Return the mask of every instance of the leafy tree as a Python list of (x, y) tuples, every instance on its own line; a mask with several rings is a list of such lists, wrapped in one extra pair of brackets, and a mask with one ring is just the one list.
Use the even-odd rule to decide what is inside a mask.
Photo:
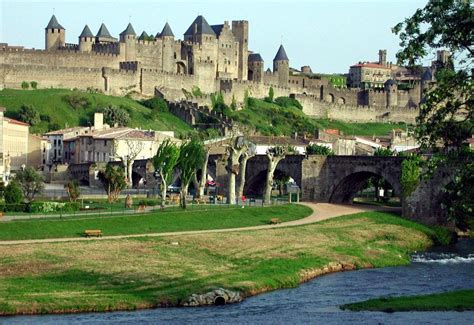
[(264, 100), (267, 102), (272, 103), (274, 99), (274, 91), (273, 87), (270, 87), (269, 90), (268, 98), (267, 96)]
[(5, 191), (5, 183), (1, 181), (0, 182), (0, 199), (1, 201), (4, 197)]
[(278, 186), (279, 194), (279, 196), (282, 196), (283, 194), (284, 186), (289, 182), (290, 178), (290, 176), (284, 175), (279, 175), (281, 176), (277, 177), (275, 181)]
[(330, 149), (328, 147), (315, 144), (311, 144), (306, 147), (306, 154), (311, 155), (317, 155), (330, 156), (334, 155), (333, 151)]
[(103, 187), (106, 192), (108, 196), (108, 202), (111, 203), (117, 199), (121, 191), (126, 188), (127, 184), (125, 180), (125, 174), (123, 166), (114, 166), (109, 163), (106, 167), (105, 171), (100, 171), (98, 174), (99, 181), (102, 183)]
[(64, 187), (65, 188), (69, 198), (70, 202), (75, 202), (80, 196), (80, 189), (79, 184), (77, 180), (72, 180), (65, 184)]
[(167, 103), (166, 100), (160, 97), (153, 97), (153, 98), (143, 101), (142, 102), (143, 105), (153, 110), (153, 112), (169, 112), (169, 108)]
[(22, 190), (19, 184), (16, 180), (12, 180), (5, 188), (5, 190), (4, 199), (6, 204), (9, 205), (17, 205), (23, 202), (23, 195)]
[(407, 197), (409, 195), (415, 190), (418, 185), (420, 180), (421, 174), (422, 161), (420, 157), (416, 155), (412, 155), (405, 159), (402, 163), (401, 181), (402, 189), (402, 193), (403, 197)]
[(178, 161), (178, 165), (181, 173), (181, 176), (180, 204), (183, 209), (186, 209), (186, 196), (188, 193), (189, 184), (193, 178), (198, 168), (202, 166), (205, 154), (204, 149), (202, 142), (195, 138), (191, 138), (193, 139), (186, 141), (181, 144), (180, 149), (180, 153)]
[(238, 175), (240, 170), (240, 166), (239, 161), (242, 155), (247, 149), (248, 145), (243, 136), (235, 136), (231, 138), (229, 143), (226, 149), (228, 158), (227, 163), (227, 167), (228, 177), (227, 184), (228, 188), (227, 195), (227, 204), (236, 204), (236, 175)]
[(41, 193), (44, 187), (43, 176), (37, 172), (33, 167), (27, 167), (27, 168), (19, 170), (16, 174), (15, 180), (18, 182), (22, 190), (24, 196), (29, 203), (34, 200), (35, 195)]
[(275, 103), (280, 106), (285, 108), (294, 107), (298, 108), (298, 109), (302, 110), (303, 108), (300, 102), (296, 99), (288, 97), (279, 97), (275, 99)]
[(180, 156), (180, 148), (174, 143), (168, 139), (163, 141), (159, 147), (156, 154), (153, 159), (153, 163), (155, 170), (159, 175), (161, 180), (160, 189), (161, 194), (162, 198), (161, 206), (164, 207), (166, 199), (167, 187), (172, 181), (173, 171), (177, 164)]
[(37, 87), (38, 83), (35, 81), (31, 81), (30, 84), (32, 89), (37, 89)]
[(389, 148), (386, 148), (380, 147), (376, 149), (374, 153), (374, 156), (380, 156), (387, 157), (394, 156), (395, 154), (395, 152)]
[(104, 114), (104, 122), (112, 126), (116, 125), (121, 126), (127, 126), (130, 120), (130, 117), (128, 113), (124, 108), (111, 105), (110, 105), (106, 107), (99, 110)]
[(31, 105), (23, 104), (20, 108), (18, 114), (20, 122), (21, 121), (29, 124), (32, 125), (38, 124), (40, 121), (40, 115), (35, 107)]
[(21, 84), (21, 88), (24, 89), (28, 89), (29, 87), (29, 83), (27, 81), (23, 81)]
[(264, 193), (264, 204), (270, 204), (271, 198), (271, 194), (273, 183), (274, 172), (279, 162), (285, 158), (287, 154), (296, 153), (296, 148), (289, 146), (276, 146), (268, 149), (266, 154), (268, 159), (267, 176)]

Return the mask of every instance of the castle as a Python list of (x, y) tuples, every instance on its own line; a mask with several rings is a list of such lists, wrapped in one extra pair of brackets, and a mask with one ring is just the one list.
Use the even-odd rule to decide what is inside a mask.
[[(130, 22), (117, 38), (111, 35), (104, 23), (94, 36), (87, 24), (79, 36), (77, 45), (66, 43), (66, 30), (53, 15), (45, 29), (45, 50), (39, 50), (0, 44), (0, 88), (20, 88), (23, 81), (36, 81), (39, 88), (62, 88), (97, 89), (109, 94), (120, 95), (136, 92), (146, 96), (161, 95), (172, 101), (185, 100), (185, 92), (197, 87), (206, 95), (222, 91), (225, 100), (229, 102), (234, 98), (241, 103), (246, 94), (255, 97), (262, 98), (268, 95), (271, 86), (276, 96), (291, 96), (301, 101), (305, 112), (311, 116), (362, 121), (372, 121), (381, 120), (414, 122), (424, 89), (432, 80), (429, 76), (412, 84), (409, 89), (398, 89), (398, 83), (392, 79), (387, 80), (381, 89), (352, 89), (336, 88), (321, 80), (302, 74), (296, 75), (290, 72), (290, 61), (284, 47), (280, 46), (273, 60), (273, 70), (264, 71), (264, 61), (260, 54), (248, 50), (249, 22), (244, 20), (234, 21), (210, 26), (203, 16), (198, 16), (185, 32), (183, 40), (176, 39), (170, 25), (166, 23), (161, 32), (151, 37), (144, 32), (138, 37)], [(193, 99), (200, 105), (210, 104), (209, 96)]]

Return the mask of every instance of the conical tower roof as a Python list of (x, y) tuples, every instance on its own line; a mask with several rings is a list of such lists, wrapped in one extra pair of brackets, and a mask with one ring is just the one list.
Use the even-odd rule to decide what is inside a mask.
[(79, 37), (81, 38), (88, 37), (94, 37), (91, 31), (88, 26), (89, 25), (85, 25), (85, 26)]
[(274, 59), (274, 61), (289, 61), (288, 57), (284, 48), (281, 44), (276, 55)]
[(149, 38), (149, 36), (144, 30), (140, 36), (139, 36), (138, 40), (148, 40)]
[(132, 25), (130, 24), (132, 23), (129, 23), (126, 28), (120, 35), (131, 35), (136, 36), (136, 34)]
[(110, 35), (110, 33), (104, 23), (102, 23), (97, 33), (96, 37), (110, 38), (114, 38)]
[(174, 37), (174, 35), (170, 26), (167, 21), (162, 31), (160, 34), (160, 37), (166, 36), (170, 37)]
[(52, 16), (48, 24), (45, 29), (60, 29), (65, 30), (63, 26), (59, 24), (55, 16), (56, 15), (52, 15)]
[(197, 34), (206, 34), (216, 36), (216, 34), (215, 33), (206, 20), (202, 15), (199, 15), (190, 26), (184, 35), (189, 36), (194, 35), (195, 26), (197, 26)]

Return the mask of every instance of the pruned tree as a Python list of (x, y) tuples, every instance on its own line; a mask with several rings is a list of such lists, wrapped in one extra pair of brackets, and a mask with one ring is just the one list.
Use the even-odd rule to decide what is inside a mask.
[(16, 174), (15, 180), (19, 183), (22, 190), (24, 196), (26, 200), (30, 202), (34, 200), (35, 195), (39, 194), (44, 188), (44, 183), (42, 175), (38, 173), (35, 169), (31, 167), (27, 167), (27, 168), (19, 170)]
[(161, 181), (160, 187), (160, 191), (162, 199), (161, 206), (164, 207), (166, 199), (168, 185), (172, 182), (173, 171), (177, 164), (179, 159), (180, 153), (180, 148), (173, 142), (168, 139), (163, 141), (159, 147), (156, 154), (153, 159), (153, 163), (155, 170), (159, 174)]
[(193, 139), (186, 141), (181, 144), (179, 151), (178, 167), (179, 167), (181, 179), (180, 202), (180, 206), (184, 209), (186, 209), (186, 196), (188, 193), (189, 184), (193, 178), (196, 172), (202, 165), (205, 156), (204, 147), (201, 141), (195, 138), (191, 138)]
[(80, 196), (80, 191), (79, 184), (77, 180), (72, 180), (65, 184), (64, 187), (68, 195), (70, 202), (75, 202)]
[(239, 185), (237, 191), (237, 198), (239, 198), (243, 196), (244, 189), (245, 185), (245, 181), (247, 164), (248, 160), (256, 155), (256, 149), (254, 144), (249, 143), (247, 147), (247, 150), (243, 152), (240, 161), (240, 167), (239, 176), (240, 174)]
[(228, 181), (227, 184), (228, 189), (227, 194), (227, 204), (236, 204), (236, 175), (238, 175), (240, 171), (240, 158), (242, 154), (246, 151), (248, 147), (248, 143), (245, 141), (244, 137), (239, 135), (231, 138), (226, 148), (228, 157), (227, 162)]
[(295, 148), (291, 146), (275, 146), (268, 149), (266, 154), (268, 159), (267, 172), (267, 176), (265, 185), (264, 196), (264, 204), (270, 204), (271, 200), (271, 193), (273, 185), (274, 175), (275, 170), (279, 162), (285, 158), (287, 154), (294, 153), (296, 152)]
[(107, 194), (108, 198), (108, 202), (111, 203), (117, 199), (121, 191), (126, 188), (127, 184), (125, 180), (125, 175), (123, 166), (114, 166), (109, 163), (104, 171), (99, 171), (98, 176), (100, 182), (102, 183), (103, 187)]
[(133, 164), (145, 146), (144, 142), (137, 139), (126, 139), (125, 142), (126, 151), (124, 155), (120, 155), (118, 145), (119, 147), (119, 140), (114, 141), (114, 157), (122, 161), (124, 167), (126, 171), (126, 177), (127, 187), (131, 188), (133, 185), (132, 174), (133, 168)]

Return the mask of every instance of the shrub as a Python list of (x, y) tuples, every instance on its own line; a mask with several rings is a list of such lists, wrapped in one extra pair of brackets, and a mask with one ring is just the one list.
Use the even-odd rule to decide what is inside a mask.
[(161, 202), (160, 200), (154, 199), (143, 199), (138, 202), (138, 205), (151, 206), (158, 206)]
[(163, 98), (159, 97), (155, 97), (147, 100), (143, 101), (142, 100), (142, 105), (143, 105), (157, 112), (169, 112), (169, 108), (167, 103)]
[(127, 126), (130, 120), (130, 116), (126, 110), (122, 107), (119, 107), (111, 105), (106, 107), (98, 110), (104, 114), (104, 121), (111, 126), (116, 126), (114, 125), (123, 126)]
[(396, 155), (394, 154), (396, 153), (389, 148), (386, 148), (380, 147), (376, 149), (374, 153), (374, 156), (380, 156), (385, 157), (392, 156)]
[(299, 101), (293, 98), (285, 97), (279, 97), (275, 99), (275, 103), (280, 106), (285, 108), (294, 107), (295, 107), (301, 110), (303, 109), (302, 105), (299, 102)]
[(29, 83), (25, 81), (24, 80), (21, 84), (21, 88), (24, 89), (28, 89), (29, 87)]
[(2, 200), (4, 196), (5, 190), (5, 186), (4, 182), (0, 181), (0, 200)]
[(41, 114), (40, 116), (40, 120), (43, 121), (48, 122), (48, 124), (51, 120), (50, 116), (48, 115)]
[(193, 86), (192, 89), (192, 95), (195, 97), (202, 97), (202, 92), (198, 86)]
[(18, 117), (20, 121), (33, 125), (38, 124), (40, 121), (40, 116), (37, 110), (34, 106), (30, 105), (23, 104), (20, 108), (19, 112), (18, 113)]
[(32, 89), (37, 89), (37, 87), (38, 83), (35, 81), (31, 81), (30, 84)]
[(315, 144), (311, 144), (306, 147), (306, 153), (310, 155), (322, 155), (327, 156), (334, 155), (333, 151), (327, 147)]
[(6, 186), (5, 191), (4, 197), (6, 206), (7, 205), (16, 205), (22, 203), (23, 199), (23, 193), (19, 183), (17, 181), (13, 180)]
[(64, 96), (64, 100), (73, 108), (77, 110), (80, 109), (84, 109), (90, 106), (91, 103), (89, 99), (85, 96), (75, 93), (71, 93), (73, 94), (66, 95)]
[(436, 245), (440, 245), (444, 246), (449, 245), (455, 243), (457, 239), (456, 235), (457, 234), (452, 231), (444, 227), (438, 226), (436, 226), (432, 228), (434, 233), (430, 236)]

